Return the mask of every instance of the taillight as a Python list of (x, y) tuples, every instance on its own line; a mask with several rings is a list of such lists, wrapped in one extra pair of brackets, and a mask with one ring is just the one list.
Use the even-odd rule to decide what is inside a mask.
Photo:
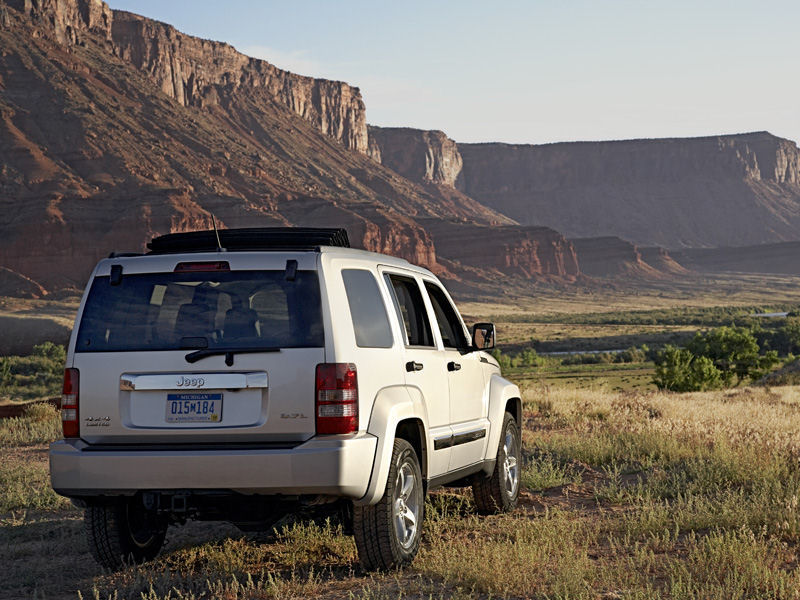
[(64, 372), (64, 376), (61, 401), (61, 409), (63, 434), (65, 438), (79, 438), (79, 370), (75, 368), (67, 368)]
[(316, 434), (339, 434), (352, 433), (358, 431), (358, 391), (356, 367), (351, 363), (326, 363), (316, 365)]

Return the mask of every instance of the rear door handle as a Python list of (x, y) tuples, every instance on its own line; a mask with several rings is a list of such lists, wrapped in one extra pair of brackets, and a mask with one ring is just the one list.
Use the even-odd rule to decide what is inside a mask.
[(452, 372), (457, 371), (461, 369), (461, 365), (460, 364), (453, 361), (452, 361), (447, 364), (447, 369)]
[(406, 370), (409, 372), (417, 371), (421, 371), (422, 370), (424, 365), (422, 363), (418, 363), (414, 361), (410, 361), (406, 363)]

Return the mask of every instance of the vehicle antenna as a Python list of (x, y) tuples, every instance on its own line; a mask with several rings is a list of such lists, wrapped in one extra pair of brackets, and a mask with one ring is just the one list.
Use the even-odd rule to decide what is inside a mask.
[(219, 252), (224, 251), (221, 244), (219, 233), (216, 222), (215, 216), (211, 213), (212, 222), (214, 230), (216, 236), (217, 246), (217, 251)]

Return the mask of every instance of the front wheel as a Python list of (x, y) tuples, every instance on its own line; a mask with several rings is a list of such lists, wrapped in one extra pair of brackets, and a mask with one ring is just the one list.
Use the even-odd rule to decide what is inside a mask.
[(495, 468), (488, 478), (482, 472), (474, 476), (472, 485), (475, 502), (479, 512), (483, 514), (494, 514), (513, 510), (517, 503), (520, 484), (521, 444), (519, 428), (515, 419), (511, 414), (505, 413), (501, 435), (496, 456)]
[(376, 505), (354, 507), (353, 524), (354, 536), (360, 560), (366, 570), (391, 569), (410, 563), (416, 555), (420, 545), (425, 496), (419, 460), (414, 449), (405, 439), (395, 439), (390, 470), (383, 496)]
[(84, 511), (84, 523), (90, 551), (97, 562), (104, 567), (115, 570), (131, 563), (140, 563), (154, 558), (160, 550), (164, 542), (167, 529), (167, 522), (152, 511), (147, 510), (132, 498), (112, 504), (101, 504), (89, 505)]

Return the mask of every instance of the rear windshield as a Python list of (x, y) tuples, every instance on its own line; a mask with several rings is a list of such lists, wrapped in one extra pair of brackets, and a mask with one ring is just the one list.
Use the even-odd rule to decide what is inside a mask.
[(81, 352), (197, 349), (202, 348), (271, 348), (322, 347), (324, 342), (318, 277), (316, 271), (297, 271), (294, 281), (286, 280), (285, 271), (246, 271), (125, 275), (119, 285), (111, 285), (109, 277), (95, 277), (83, 313), (75, 350)]

